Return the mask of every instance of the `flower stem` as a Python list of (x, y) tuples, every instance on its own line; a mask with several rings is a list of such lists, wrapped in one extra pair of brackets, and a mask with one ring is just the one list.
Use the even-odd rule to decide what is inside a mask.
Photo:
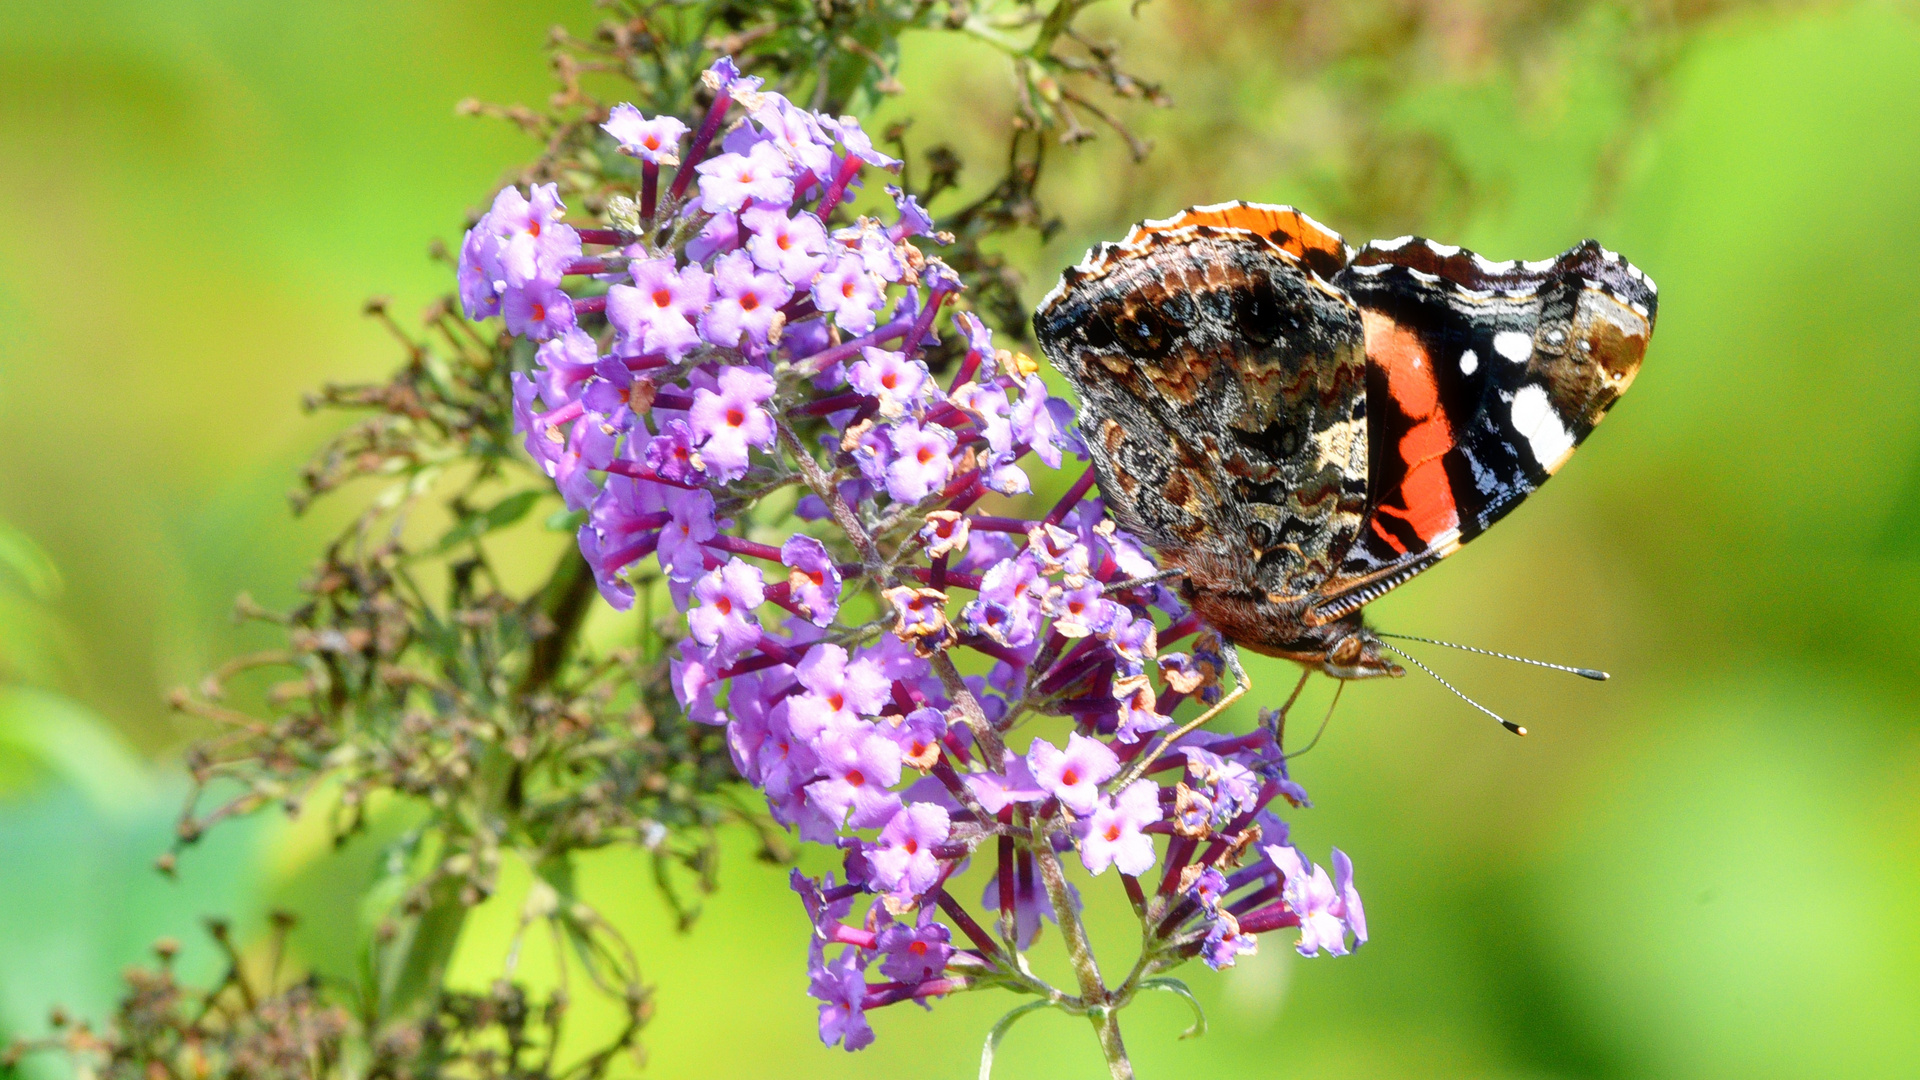
[(1051, 846), (1051, 834), (1059, 821), (1058, 816), (1036, 820), (1033, 854), (1055, 912), (1056, 919), (1079, 984), (1081, 998), (1094, 1025), (1112, 1077), (1116, 1080), (1131, 1080), (1134, 1074), (1124, 1048), (1110, 996), (1102, 983), (1097, 963), (1075, 908), (1060, 864)]
[(1117, 1020), (1117, 1010), (1105, 1008), (1088, 1013), (1093, 1024), (1113, 1080), (1132, 1080), (1135, 1075), (1125, 1050)]

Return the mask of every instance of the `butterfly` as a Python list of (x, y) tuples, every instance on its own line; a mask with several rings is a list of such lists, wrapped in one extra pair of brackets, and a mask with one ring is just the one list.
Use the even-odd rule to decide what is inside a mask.
[(1555, 473), (1632, 383), (1648, 345), (1657, 313), (1657, 287), (1642, 271), (1590, 239), (1549, 260), (1499, 263), (1450, 245), (1407, 236), (1351, 248), (1335, 233), (1292, 207), (1233, 202), (1136, 225), (1119, 243), (1099, 244), (1048, 293), (1033, 318), (1037, 342), (1081, 399), (1080, 431), (1111, 515), (1180, 576), (1182, 599), (1229, 643), (1345, 679), (1404, 674), (1362, 619), (1362, 608), (1476, 538)]

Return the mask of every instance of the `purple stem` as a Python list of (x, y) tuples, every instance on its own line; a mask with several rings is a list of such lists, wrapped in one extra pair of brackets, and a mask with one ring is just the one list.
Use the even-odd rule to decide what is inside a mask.
[(1283, 903), (1276, 903), (1252, 913), (1238, 920), (1242, 933), (1257, 934), (1277, 929), (1300, 925), (1299, 917)]
[(731, 553), (780, 562), (781, 558), (780, 550), (769, 545), (722, 533), (704, 542), (706, 546)]
[(1047, 524), (1058, 525), (1080, 500), (1084, 497), (1095, 481), (1093, 470), (1086, 469), (1044, 519)]
[(849, 153), (843, 158), (832, 182), (829, 186), (815, 212), (822, 222), (826, 222), (844, 194), (848, 186), (862, 167), (862, 163), (858, 157)]
[(936, 900), (943, 913), (987, 956), (999, 956), (1001, 951), (998, 945), (970, 915), (961, 904), (943, 889), (937, 895)]
[(654, 161), (643, 161), (642, 194), (640, 209), (640, 218), (651, 226), (655, 213), (659, 175), (659, 164)]
[(694, 177), (695, 167), (704, 157), (714, 136), (717, 132), (731, 103), (729, 89), (723, 86), (718, 90), (705, 118), (697, 132), (689, 153), (677, 169), (670, 191), (671, 196), (677, 199), (684, 195), (687, 187)]
[(602, 471), (635, 479), (645, 480), (687, 490), (701, 490), (700, 485), (675, 480), (660, 476), (648, 470), (642, 464), (624, 459), (614, 459)]
[(970, 528), (978, 531), (1003, 533), (1013, 535), (1025, 536), (1034, 523), (1028, 520), (995, 516), (978, 515), (968, 518)]
[[(656, 549), (660, 536), (660, 532), (653, 532), (626, 546), (604, 556), (603, 561), (610, 567), (624, 567), (640, 560), (650, 554)], [(663, 514), (658, 516), (670, 516)]]
[(833, 364), (849, 357), (856, 355), (865, 347), (886, 342), (905, 335), (908, 329), (895, 324), (881, 327), (868, 334), (850, 339), (795, 362), (795, 369), (817, 375)]

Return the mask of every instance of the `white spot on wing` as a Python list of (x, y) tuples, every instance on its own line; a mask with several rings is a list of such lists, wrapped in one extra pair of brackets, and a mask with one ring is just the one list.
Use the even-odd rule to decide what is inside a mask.
[(1542, 468), (1550, 470), (1574, 447), (1574, 437), (1557, 415), (1544, 388), (1538, 384), (1528, 384), (1515, 393), (1510, 414), (1515, 429), (1528, 440), (1531, 452)]
[(1450, 257), (1458, 254), (1461, 250), (1458, 246), (1439, 243), (1429, 241), (1427, 246), (1436, 254), (1442, 257)]
[(1507, 330), (1499, 332), (1494, 335), (1492, 344), (1495, 352), (1509, 361), (1518, 364), (1528, 362), (1532, 349), (1532, 340), (1530, 335), (1520, 331)]
[(1472, 375), (1477, 369), (1479, 360), (1475, 350), (1467, 349), (1461, 355), (1459, 362), (1460, 371), (1464, 375)]
[(1377, 251), (1395, 251), (1414, 241), (1415, 237), (1407, 234), (1399, 237), (1386, 240), (1378, 240), (1370, 242), (1367, 246)]

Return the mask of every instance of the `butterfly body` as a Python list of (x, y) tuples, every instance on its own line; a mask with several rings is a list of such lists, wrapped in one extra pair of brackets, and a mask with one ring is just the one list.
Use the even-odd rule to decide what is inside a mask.
[(1184, 600), (1231, 643), (1349, 678), (1401, 674), (1360, 619), (1360, 608), (1476, 537), (1553, 474), (1632, 381), (1652, 330), (1656, 296), (1646, 275), (1591, 241), (1538, 263), (1495, 263), (1456, 248), (1407, 237), (1351, 249), (1339, 237), (1292, 208), (1232, 203), (1138, 225), (1119, 244), (1102, 244), (1065, 275), (1034, 316), (1038, 342), (1083, 400), (1080, 426), (1111, 513), (1181, 573)]

